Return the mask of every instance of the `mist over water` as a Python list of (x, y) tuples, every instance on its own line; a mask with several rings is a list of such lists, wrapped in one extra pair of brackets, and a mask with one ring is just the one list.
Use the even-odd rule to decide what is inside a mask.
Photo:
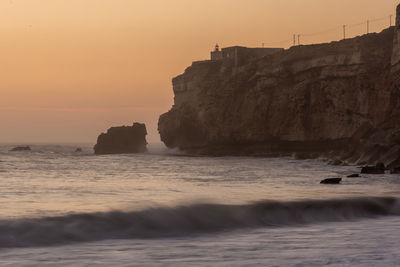
[[(7, 144), (0, 147), (0, 264), (40, 263), (45, 258), (49, 264), (64, 262), (55, 259), (56, 255), (68, 264), (76, 265), (90, 263), (95, 255), (98, 262), (130, 266), (135, 258), (140, 266), (151, 265), (160, 260), (160, 266), (193, 265), (223, 266), (227, 261), (231, 265), (267, 265), (272, 262), (281, 267), (308, 261), (308, 266), (326, 264), (324, 255), (308, 250), (300, 256), (303, 245), (316, 251), (321, 237), (325, 236), (324, 246), (335, 250), (338, 255), (326, 254), (328, 259), (338, 265), (367, 266), (389, 266), (400, 257), (394, 251), (400, 244), (400, 216), (400, 177), (396, 175), (365, 175), (360, 178), (344, 178), (341, 185), (320, 185), (320, 180), (331, 177), (342, 177), (359, 172), (358, 166), (329, 166), (322, 160), (296, 160), (292, 158), (206, 157), (195, 157), (157, 145), (149, 145), (149, 153), (134, 155), (117, 155), (93, 156), (92, 145), (31, 145), (32, 152), (9, 152), (13, 145)], [(368, 255), (369, 259), (354, 261), (346, 260), (350, 249), (354, 255)], [(275, 258), (277, 251), (290, 253), (284, 257)], [(357, 238), (362, 240), (356, 249), (353, 244)], [(382, 235), (378, 244), (375, 237), (378, 232)], [(82, 147), (83, 153), (74, 152), (77, 147)], [(218, 245), (218, 249), (211, 251), (207, 248)], [(265, 258), (255, 257), (254, 250)], [(168, 248), (161, 249), (159, 244), (165, 244)]]

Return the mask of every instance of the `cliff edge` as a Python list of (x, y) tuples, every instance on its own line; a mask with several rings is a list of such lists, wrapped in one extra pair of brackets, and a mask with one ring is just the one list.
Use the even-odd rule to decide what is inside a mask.
[(158, 128), (163, 142), (169, 147), (202, 154), (217, 155), (283, 155), (295, 153), (301, 153), (313, 156), (326, 155), (332, 158), (338, 158), (352, 162), (374, 163), (380, 161), (390, 165), (400, 164), (400, 8), (399, 5), (397, 25), (376, 34), (371, 34), (327, 44), (298, 46), (250, 61), (243, 60), (239, 61), (230, 58), (195, 63), (181, 75), (173, 79), (174, 105), (170, 111), (160, 116)]

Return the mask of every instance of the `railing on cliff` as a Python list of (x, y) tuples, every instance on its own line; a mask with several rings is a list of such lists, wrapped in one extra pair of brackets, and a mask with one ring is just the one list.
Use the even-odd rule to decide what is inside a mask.
[[(305, 45), (335, 41), (352, 38), (361, 35), (377, 32), (389, 27), (394, 26), (395, 22), (394, 14), (393, 16), (392, 14), (387, 16), (371, 19), (366, 20), (358, 23), (350, 24), (346, 24), (338, 26), (324, 30), (316, 32), (307, 33), (307, 32), (293, 34), (290, 38), (281, 41), (263, 42), (262, 45), (263, 47), (274, 46), (274, 47), (279, 45), (281, 47), (287, 48), (291, 46), (301, 45)], [(322, 38), (315, 38), (320, 37)]]

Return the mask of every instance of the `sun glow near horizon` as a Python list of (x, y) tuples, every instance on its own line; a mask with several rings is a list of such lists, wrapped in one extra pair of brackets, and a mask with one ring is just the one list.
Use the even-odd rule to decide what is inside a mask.
[[(149, 141), (159, 141), (156, 124), (159, 115), (167, 111), (173, 102), (171, 78), (183, 72), (192, 61), (206, 59), (216, 41), (222, 46), (239, 45), (255, 47), (264, 43), (270, 46), (289, 48), (293, 34), (319, 32), (336, 27), (339, 29), (323, 35), (305, 36), (301, 40), (303, 44), (341, 39), (340, 27), (344, 24), (356, 24), (371, 18), (386, 18), (371, 24), (371, 33), (389, 26), (389, 15), (394, 14), (398, 0), (372, 0), (366, 5), (364, 0), (345, 1), (291, 0), (280, 1), (272, 0), (259, 0), (247, 1), (239, 0), (195, 1), (173, 0), (169, 1), (155, 0), (142, 1), (138, 0), (43, 0), (39, 1), (21, 0), (1, 0), (0, 5), (0, 30), (2, 37), (0, 44), (0, 123), (2, 127), (0, 142), (16, 142), (31, 141), (40, 142), (73, 141), (94, 142), (98, 134), (112, 126), (140, 121), (148, 125)], [(363, 24), (348, 31), (348, 37), (364, 33)]]

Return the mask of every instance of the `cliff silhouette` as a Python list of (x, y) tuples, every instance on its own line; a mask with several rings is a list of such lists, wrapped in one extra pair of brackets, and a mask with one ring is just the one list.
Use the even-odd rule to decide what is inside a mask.
[(158, 128), (163, 142), (169, 147), (201, 154), (214, 155), (261, 155), (265, 156), (301, 154), (305, 157), (316, 157), (322, 155), (351, 162), (370, 163), (383, 162), (389, 166), (400, 165), (400, 5), (397, 12), (397, 24), (379, 33), (375, 33), (331, 43), (293, 47), (289, 49), (251, 60), (227, 59), (198, 62), (187, 68), (183, 74), (173, 79), (174, 99), (175, 103), (170, 111), (160, 116)]

